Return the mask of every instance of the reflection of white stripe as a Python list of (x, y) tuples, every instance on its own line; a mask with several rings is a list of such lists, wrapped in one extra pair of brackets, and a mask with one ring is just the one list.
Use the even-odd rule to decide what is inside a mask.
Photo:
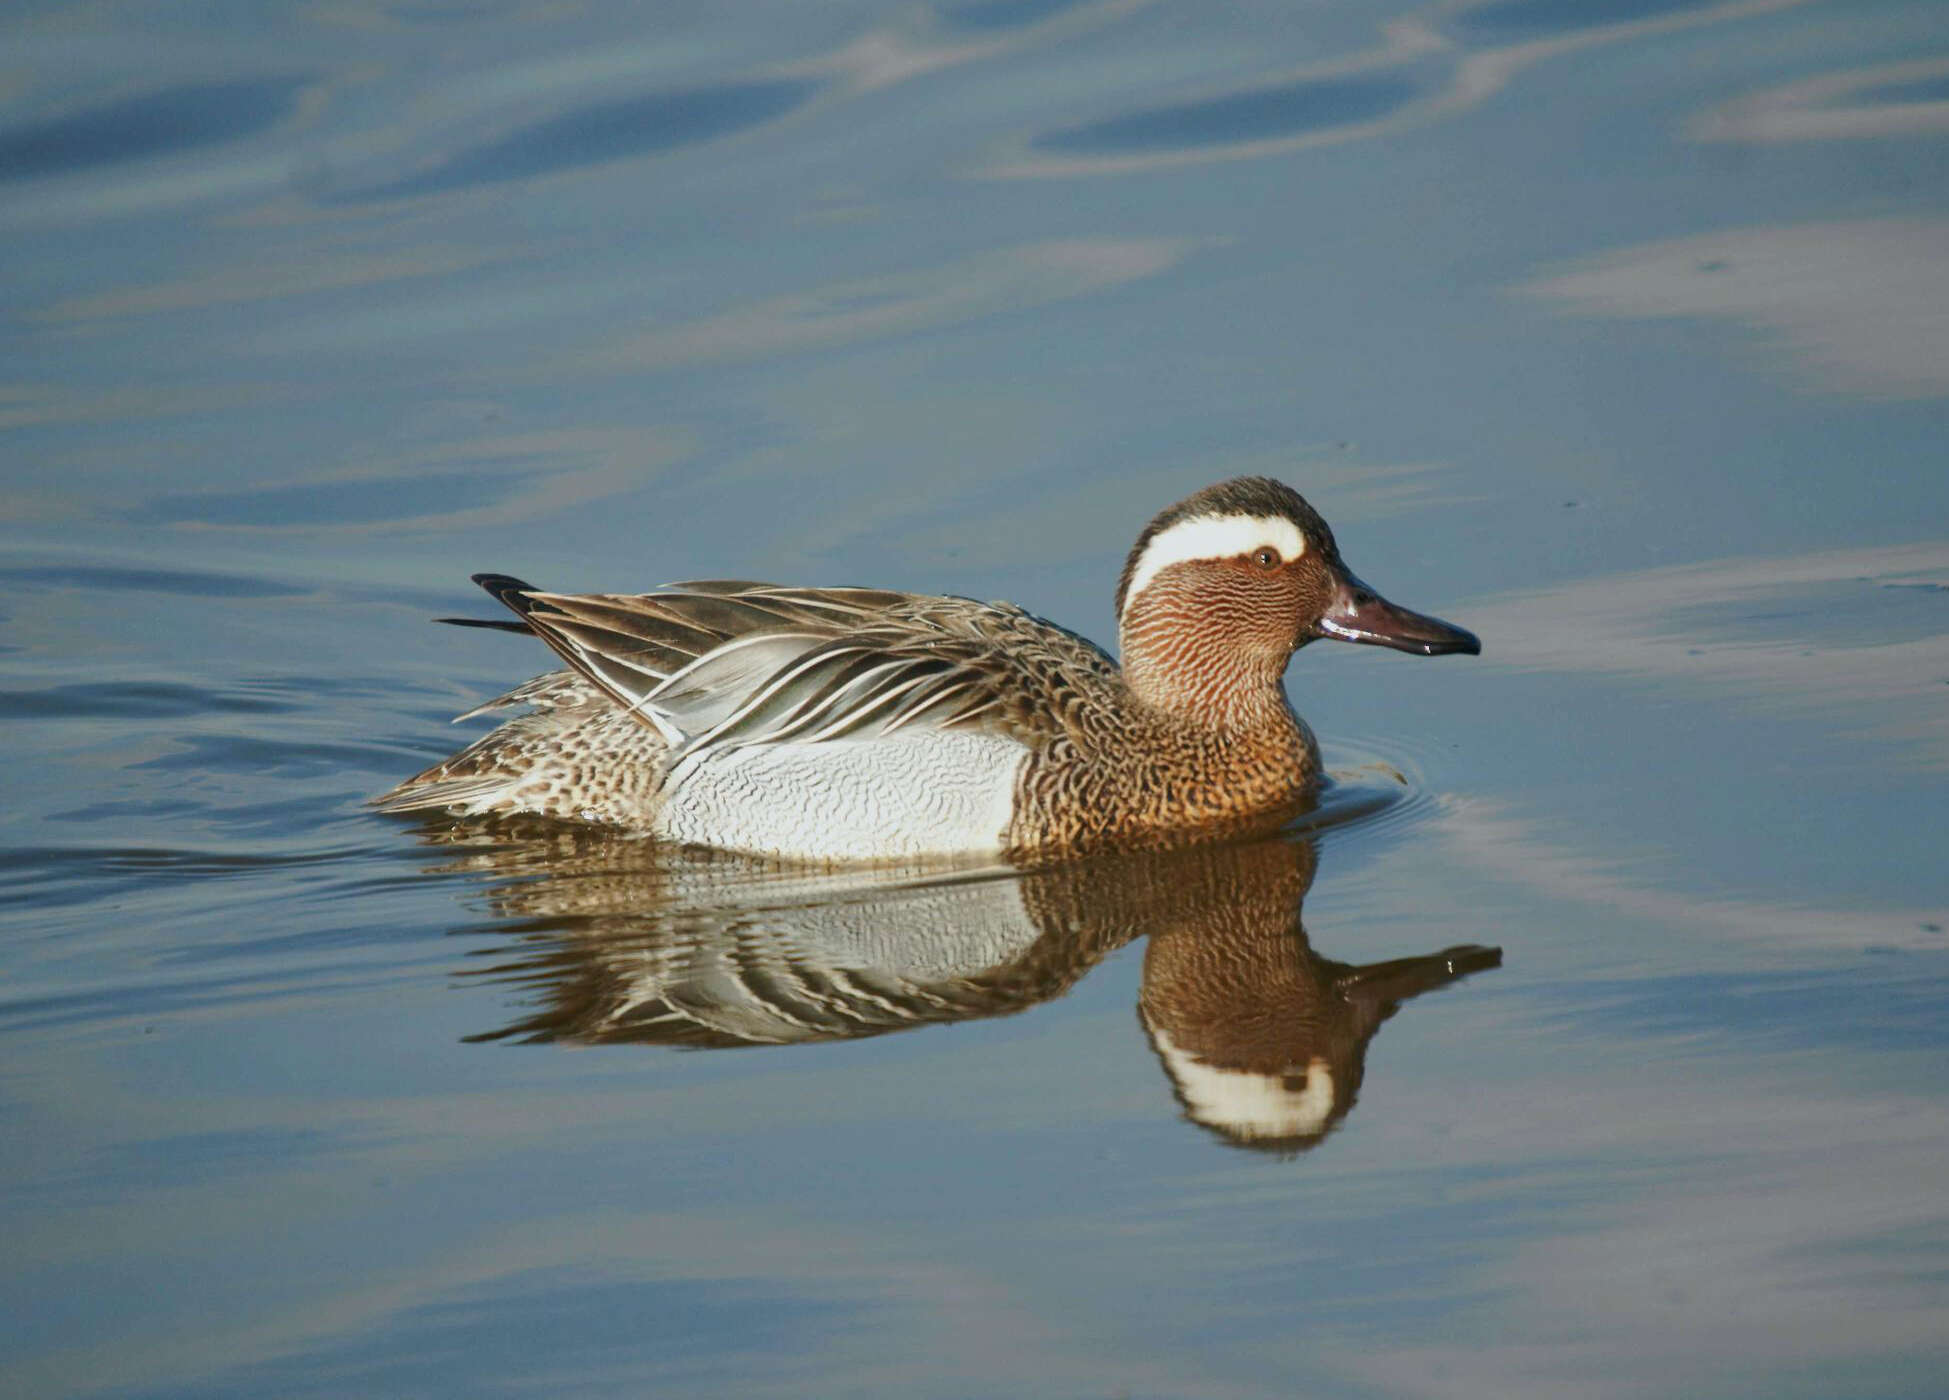
[(1286, 518), (1234, 514), (1219, 516), (1202, 516), (1180, 522), (1156, 534), (1146, 546), (1132, 575), (1126, 607), (1161, 570), (1175, 564), (1199, 560), (1247, 556), (1262, 547), (1274, 548), (1287, 563), (1304, 555), (1306, 541), (1296, 525)]
[(1315, 1136), (1325, 1128), (1334, 1106), (1334, 1083), (1326, 1060), (1315, 1055), (1307, 1063), (1305, 1087), (1297, 1092), (1285, 1088), (1284, 1076), (1211, 1066), (1176, 1046), (1155, 1023), (1150, 1028), (1156, 1046), (1194, 1121), (1245, 1139)]

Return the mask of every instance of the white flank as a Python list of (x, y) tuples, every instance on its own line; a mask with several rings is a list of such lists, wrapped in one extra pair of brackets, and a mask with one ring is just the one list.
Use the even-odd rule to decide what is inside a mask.
[(1021, 744), (1001, 736), (955, 731), (913, 731), (869, 740), (756, 744), (705, 750), (678, 773), (655, 830), (666, 838), (725, 848), (811, 859), (860, 860), (999, 850), (1013, 810), (1015, 778), (1028, 752)]
[(1263, 547), (1275, 549), (1286, 563), (1303, 556), (1307, 544), (1295, 523), (1282, 517), (1229, 514), (1197, 517), (1176, 523), (1153, 537), (1146, 546), (1133, 573), (1126, 600), (1125, 608), (1161, 570), (1176, 564), (1200, 560), (1248, 556)]

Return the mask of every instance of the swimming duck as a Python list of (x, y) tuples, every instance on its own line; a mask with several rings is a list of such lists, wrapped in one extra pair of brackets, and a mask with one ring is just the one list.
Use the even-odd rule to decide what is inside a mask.
[(1116, 592), (1122, 667), (1089, 641), (1011, 605), (862, 588), (805, 588), (732, 581), (683, 582), (644, 595), (551, 594), (504, 574), (473, 577), (521, 621), (478, 624), (534, 633), (569, 663), (461, 716), (523, 706), (529, 710), (373, 801), (385, 811), (522, 812), (626, 827), (674, 841), (809, 860), (854, 861), (979, 852), (1022, 858), (1177, 843), (1274, 828), (1307, 807), (1320, 781), (1317, 741), (1288, 705), (1280, 679), (1294, 651), (1321, 637), (1420, 654), (1480, 653), (1471, 632), (1390, 604), (1346, 569), (1327, 523), (1287, 484), (1250, 476), (1215, 484), (1164, 510), (1138, 536)]

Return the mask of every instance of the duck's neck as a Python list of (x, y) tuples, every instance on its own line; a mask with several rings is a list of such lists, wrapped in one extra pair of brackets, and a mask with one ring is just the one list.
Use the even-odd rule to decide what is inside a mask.
[(1134, 698), (1145, 707), (1191, 727), (1233, 734), (1292, 730), (1296, 724), (1280, 681), (1291, 652), (1239, 645), (1239, 631), (1222, 616), (1174, 604), (1173, 598), (1146, 593), (1129, 604), (1119, 628), (1122, 675)]

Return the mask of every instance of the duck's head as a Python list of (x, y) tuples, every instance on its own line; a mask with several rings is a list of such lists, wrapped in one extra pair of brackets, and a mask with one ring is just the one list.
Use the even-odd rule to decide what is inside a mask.
[(1392, 604), (1346, 569), (1328, 524), (1294, 489), (1270, 478), (1244, 476), (1208, 487), (1157, 515), (1139, 536), (1124, 567), (1117, 600), (1124, 670), (1140, 697), (1171, 708), (1210, 708), (1238, 694), (1276, 684), (1293, 652), (1317, 638), (1376, 645), (1425, 656), (1480, 653), (1479, 639), (1464, 629)]

